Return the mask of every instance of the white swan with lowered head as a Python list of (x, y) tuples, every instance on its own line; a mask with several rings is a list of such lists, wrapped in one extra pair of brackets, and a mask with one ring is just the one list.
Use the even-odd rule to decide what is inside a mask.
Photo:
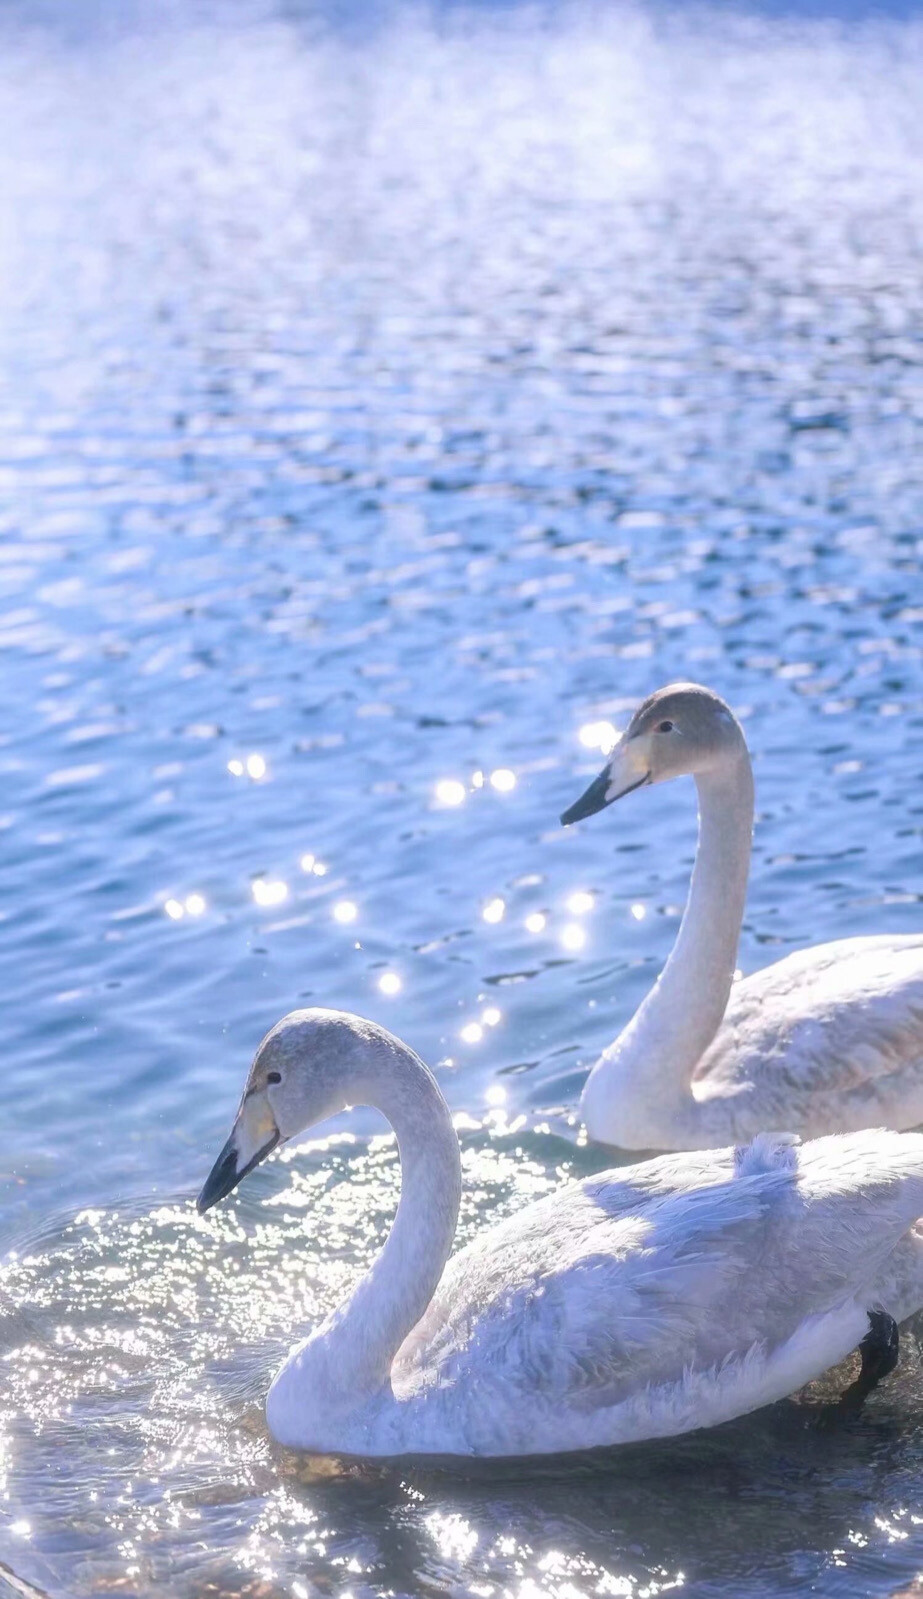
[(599, 776), (561, 819), (565, 825), (591, 815), (635, 789), (690, 773), (698, 789), (699, 840), (688, 900), (677, 938), (664, 970), (632, 1019), (596, 1063), (582, 1093), (581, 1114), (592, 1140), (636, 1150), (705, 1148), (748, 1139), (764, 1129), (788, 1129), (808, 1137), (881, 1125), (902, 1129), (923, 1124), (923, 935), (856, 937), (801, 950), (733, 984), (749, 868), (754, 801), (751, 764), (742, 728), (728, 706), (707, 687), (676, 683), (654, 693), (639, 707)]
[(255, 1057), (232, 1131), (198, 1199), (205, 1212), (280, 1143), (353, 1104), (374, 1105), (388, 1118), (397, 1136), (403, 1183), (396, 1218), (382, 1251), (346, 1301), (287, 1357), (269, 1389), (266, 1419), (278, 1442), (320, 1453), (357, 1455), (528, 1456), (676, 1434), (729, 1419), (788, 1395), (860, 1345), (863, 1370), (847, 1396), (859, 1400), (896, 1360), (896, 1319), (923, 1305), (923, 1241), (908, 1229), (923, 1210), (923, 1135), (872, 1132), (795, 1147), (791, 1139), (759, 1139), (746, 1148), (668, 1156), (568, 1185), (486, 1230), (449, 1260), (462, 1188), (459, 1149), (447, 1106), (429, 1070), (407, 1046), (378, 1026), (350, 1015), (312, 1008), (287, 1015), (264, 1039)]

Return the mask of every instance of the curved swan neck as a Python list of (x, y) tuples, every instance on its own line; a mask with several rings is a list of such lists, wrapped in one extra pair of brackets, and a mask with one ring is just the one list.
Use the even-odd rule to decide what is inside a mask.
[(683, 1056), (689, 1073), (714, 1037), (724, 1015), (734, 975), (748, 881), (754, 809), (754, 791), (750, 759), (744, 745), (737, 759), (713, 772), (696, 776), (699, 816), (698, 846), (687, 903), (675, 944), (660, 979), (648, 1000), (671, 1014), (670, 1044), (684, 1040)]
[[(754, 807), (752, 767), (742, 734), (739, 748), (714, 770), (696, 776), (699, 807), (698, 845), (687, 903), (675, 944), (659, 978), (624, 1031), (601, 1057), (584, 1090), (584, 1119), (592, 1137), (595, 1125), (611, 1124), (613, 1104), (618, 1100), (618, 1114), (625, 1117), (630, 1147), (657, 1147), (656, 1132), (672, 1108), (679, 1116), (691, 1101), (690, 1085), (695, 1066), (715, 1036), (724, 1015), (734, 975), (748, 879)], [(647, 1141), (645, 1103), (650, 1107), (656, 1122)]]
[(377, 1072), (351, 1090), (352, 1102), (371, 1105), (387, 1117), (396, 1135), (401, 1167), (401, 1195), (395, 1219), (382, 1251), (353, 1292), (315, 1336), (326, 1345), (330, 1359), (330, 1383), (352, 1401), (375, 1392), (387, 1383), (395, 1354), (427, 1308), (440, 1279), (454, 1239), (461, 1193), (461, 1168), (458, 1143), (447, 1106), (432, 1075), (419, 1058), (407, 1050), (389, 1052), (386, 1071)]

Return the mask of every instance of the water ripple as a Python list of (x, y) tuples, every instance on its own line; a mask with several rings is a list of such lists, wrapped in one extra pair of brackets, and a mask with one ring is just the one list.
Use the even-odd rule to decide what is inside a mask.
[[(0, 1557), (50, 1592), (290, 1595), (655, 1593), (680, 1582), (702, 1595), (892, 1594), (920, 1563), (919, 1396), (911, 1365), (834, 1451), (788, 1414), (543, 1486), (320, 1471), (269, 1451), (258, 1398), (292, 1320), (315, 1315), (370, 1255), (395, 1196), (392, 1156), (360, 1141), (303, 1170), (274, 1166), (235, 1211), (203, 1230), (187, 1206), (228, 1123), (248, 1055), (269, 1023), (301, 1001), (346, 1005), (395, 1027), (436, 1066), (456, 1113), (565, 1131), (588, 1065), (642, 996), (673, 939), (695, 844), (692, 791), (669, 785), (567, 834), (556, 825), (636, 700), (670, 677), (705, 678), (740, 710), (755, 754), (759, 821), (740, 964), (746, 971), (805, 942), (920, 926), (923, 372), (919, 94), (923, 28), (911, 10), (699, 6), (347, 8), (292, 0), (174, 0), (166, 7), (10, 0), (0, 19), (0, 180), (12, 225), (0, 233), (0, 715), (3, 1173), (4, 1492)], [(469, 1149), (469, 1223), (530, 1197), (576, 1155), (543, 1133)], [(337, 1249), (307, 1247), (301, 1233), (310, 1197)]]

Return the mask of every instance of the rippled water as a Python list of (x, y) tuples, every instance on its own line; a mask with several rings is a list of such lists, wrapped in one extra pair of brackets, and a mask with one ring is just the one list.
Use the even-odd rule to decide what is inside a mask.
[(741, 963), (747, 971), (806, 941), (921, 926), (923, 362), (922, 22), (910, 15), (815, 10), (342, 6), (10, 0), (0, 15), (0, 713), (2, 1164), (0, 1559), (53, 1595), (478, 1595), (651, 1595), (679, 1585), (697, 1596), (897, 1595), (923, 1563), (923, 1387), (911, 1339), (899, 1373), (833, 1441), (795, 1404), (702, 1437), (543, 1473), (334, 1470), (272, 1449), (259, 1403), (277, 1357), (374, 1255), (396, 1201), (395, 1152), (368, 1118), (269, 1166), (211, 1220), (189, 1204), (225, 1132), (252, 1048), (279, 1014), (306, 1000), (356, 1008), (392, 1025), (431, 1061), (464, 1125), (465, 1233), (599, 1159), (575, 1147), (569, 1121), (586, 1067), (640, 998), (674, 937), (695, 841), (692, 790), (673, 784), (565, 834), (555, 820), (600, 761), (580, 736), (671, 676), (709, 680), (744, 714), (757, 765), (759, 821)]

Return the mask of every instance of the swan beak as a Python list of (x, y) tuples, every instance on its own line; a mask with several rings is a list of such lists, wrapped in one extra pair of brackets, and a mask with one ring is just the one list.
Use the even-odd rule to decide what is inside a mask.
[(566, 826), (591, 816), (604, 808), (609, 802), (607, 796), (609, 784), (609, 770), (608, 765), (591, 783), (585, 791), (561, 816), (561, 823)]
[(651, 771), (645, 768), (638, 776), (637, 769), (636, 752), (622, 742), (613, 752), (608, 764), (573, 805), (560, 816), (561, 824), (567, 826), (597, 813), (616, 800), (651, 781)]
[(229, 1137), (217, 1159), (197, 1199), (197, 1211), (202, 1214), (228, 1195), (250, 1171), (267, 1157), (282, 1140), (264, 1090), (258, 1091), (245, 1098)]

